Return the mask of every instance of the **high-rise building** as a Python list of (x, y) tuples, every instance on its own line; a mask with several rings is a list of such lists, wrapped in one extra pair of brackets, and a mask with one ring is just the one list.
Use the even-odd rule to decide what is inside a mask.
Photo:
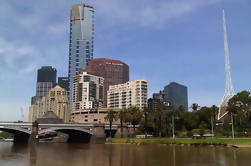
[(160, 105), (163, 109), (163, 107), (167, 109), (176, 109), (180, 107), (181, 106), (183, 107), (185, 111), (188, 111), (188, 96), (187, 87), (183, 85), (179, 84), (175, 82), (172, 82), (163, 88), (165, 89), (163, 90), (158, 93), (154, 93), (152, 97), (153, 98), (148, 99), (148, 108), (153, 110), (158, 108)]
[(87, 67), (87, 71), (93, 74), (104, 78), (104, 107), (107, 107), (107, 92), (109, 88), (110, 85), (114, 85), (121, 84), (125, 83), (129, 81), (129, 66), (121, 61), (117, 60), (110, 59), (106, 58), (97, 58), (90, 61), (89, 60)]
[(103, 89), (104, 78), (87, 73), (86, 71), (80, 70), (78, 74), (75, 77), (73, 87), (73, 96), (72, 111), (75, 111), (87, 109), (99, 108), (103, 106), (103, 102), (104, 88)]
[(154, 93), (152, 97), (153, 98), (148, 99), (148, 108), (152, 110), (155, 110), (160, 107), (167, 109), (171, 108), (171, 104), (166, 94), (165, 94), (161, 91), (158, 93)]
[(57, 83), (60, 87), (64, 88), (68, 93), (69, 89), (68, 91), (69, 87), (69, 78), (67, 77), (58, 77), (58, 83)]
[(147, 81), (145, 80), (134, 80), (136, 81), (131, 81), (123, 84), (113, 85), (109, 86), (109, 89), (107, 93), (107, 102), (108, 108), (128, 108), (132, 106), (135, 106), (141, 109), (147, 107)]
[(93, 53), (94, 31), (94, 8), (90, 6), (86, 5), (82, 3), (83, 4), (77, 4), (73, 6), (72, 7), (71, 11), (70, 24), (70, 32), (69, 53), (69, 68), (68, 72), (69, 82), (69, 97), (71, 103), (72, 101), (73, 89), (73, 85), (74, 77), (80, 68), (85, 69), (86, 69), (86, 66), (87, 62), (93, 58)]
[(55, 114), (56, 115), (65, 122), (69, 122), (70, 119), (68, 111), (68, 102), (67, 93), (65, 89), (57, 85), (54, 88), (50, 89), (47, 95), (43, 97), (35, 103), (30, 106), (29, 111), (29, 121), (32, 122), (39, 118), (41, 118), (48, 112), (54, 112)]
[(36, 92), (36, 96), (32, 97), (32, 104), (39, 100), (43, 97), (47, 95), (50, 89), (54, 87), (56, 85), (56, 81), (57, 73), (56, 69), (51, 66), (44, 66), (39, 69), (38, 68), (37, 75)]
[(184, 111), (188, 111), (188, 91), (186, 86), (179, 84), (175, 82), (171, 82), (171, 83), (164, 87), (164, 89), (162, 93), (166, 95), (166, 97), (170, 103), (171, 104), (171, 108), (176, 109), (180, 107), (181, 106), (186, 110)]

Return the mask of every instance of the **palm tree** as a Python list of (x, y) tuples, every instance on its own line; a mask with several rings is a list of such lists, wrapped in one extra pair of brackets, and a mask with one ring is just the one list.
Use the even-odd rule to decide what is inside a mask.
[(127, 113), (127, 109), (124, 109), (120, 111), (118, 115), (118, 117), (120, 120), (120, 129), (121, 139), (123, 136), (123, 122), (127, 121), (126, 120)]
[(192, 111), (194, 112), (198, 111), (199, 107), (200, 106), (196, 103), (193, 103), (191, 106)]
[(112, 123), (117, 120), (117, 112), (113, 110), (108, 110), (106, 117), (105, 115), (105, 120), (108, 121), (109, 121), (110, 131), (110, 137), (112, 137)]

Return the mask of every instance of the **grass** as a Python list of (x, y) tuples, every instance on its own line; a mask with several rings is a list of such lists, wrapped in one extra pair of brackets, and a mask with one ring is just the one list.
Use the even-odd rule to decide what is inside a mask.
[(168, 138), (146, 138), (148, 139), (140, 138), (114, 138), (110, 140), (107, 142), (112, 143), (150, 143), (169, 144), (206, 144), (231, 145), (251, 145), (251, 138), (238, 138), (234, 139), (226, 138), (216, 138), (200, 139), (182, 138), (174, 138), (176, 139)]

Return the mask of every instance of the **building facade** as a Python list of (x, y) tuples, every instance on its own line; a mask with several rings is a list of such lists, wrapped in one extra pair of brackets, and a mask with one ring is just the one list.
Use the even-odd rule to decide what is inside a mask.
[(90, 6), (83, 4), (77, 4), (72, 7), (71, 11), (70, 24), (70, 32), (69, 53), (69, 67), (68, 71), (69, 83), (69, 96), (70, 102), (72, 102), (73, 92), (73, 87), (74, 77), (80, 68), (85, 69), (86, 69), (86, 66), (87, 62), (93, 58), (93, 53), (94, 31), (94, 8)]
[(148, 99), (148, 107), (149, 109), (154, 110), (158, 109), (160, 107), (167, 109), (170, 109), (171, 107), (171, 103), (168, 98), (166, 94), (165, 94), (161, 91), (158, 93), (154, 93), (152, 97), (153, 98)]
[(64, 88), (68, 93), (69, 89), (69, 78), (67, 77), (58, 77), (58, 83), (57, 83), (60, 87)]
[(86, 109), (90, 109), (99, 108), (103, 106), (104, 90), (104, 78), (87, 73), (86, 71), (80, 70), (78, 74), (75, 77), (73, 87), (73, 96), (72, 111), (76, 111)]
[(47, 96), (42, 97), (42, 99), (38, 100), (36, 103), (31, 105), (29, 109), (29, 121), (32, 122), (39, 118), (41, 118), (48, 112), (54, 112), (55, 114), (56, 115), (65, 122), (69, 122), (70, 119), (68, 109), (68, 102), (67, 93), (65, 89), (57, 85), (57, 86), (53, 88), (49, 91)]
[(33, 96), (31, 100), (32, 105), (33, 104), (39, 100), (43, 97), (47, 95), (50, 89), (54, 87), (56, 85), (56, 81), (57, 73), (56, 69), (51, 66), (44, 66), (39, 69), (38, 68), (37, 74), (36, 91), (36, 96)]
[(109, 88), (110, 85), (115, 85), (125, 83), (129, 81), (129, 66), (123, 62), (122, 61), (105, 58), (97, 58), (90, 61), (89, 60), (87, 67), (87, 71), (93, 74), (104, 78), (104, 107), (107, 107), (107, 92)]
[[(71, 113), (71, 122), (76, 123), (96, 124), (109, 124), (109, 121), (105, 120), (106, 115), (107, 117), (107, 112), (111, 109), (105, 108), (99, 108), (97, 109), (88, 109), (84, 110), (74, 111)], [(117, 120), (112, 123), (114, 124), (120, 124), (120, 122), (121, 121)], [(121, 111), (118, 109), (114, 109), (114, 111)]]
[(184, 111), (188, 111), (188, 91), (186, 86), (179, 84), (175, 82), (171, 82), (171, 83), (164, 87), (163, 94), (165, 94), (169, 101), (170, 101), (171, 105), (172, 108), (175, 109), (179, 108), (181, 106), (186, 110)]
[(107, 102), (108, 108), (120, 108), (120, 109), (124, 108), (128, 108), (132, 106), (135, 106), (141, 109), (147, 107), (147, 81), (145, 80), (134, 80), (136, 81), (131, 81), (123, 84), (113, 85), (109, 86), (109, 89), (107, 95)]

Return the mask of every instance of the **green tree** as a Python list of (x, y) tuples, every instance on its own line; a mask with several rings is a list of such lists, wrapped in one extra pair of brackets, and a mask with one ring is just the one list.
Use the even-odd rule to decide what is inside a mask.
[(191, 106), (192, 111), (194, 112), (198, 111), (199, 107), (200, 106), (196, 103), (193, 103)]
[(123, 137), (123, 124), (126, 120), (127, 116), (127, 109), (125, 109), (121, 110), (118, 114), (118, 117), (120, 121), (120, 127), (121, 131), (120, 132), (120, 136)]
[(106, 117), (105, 115), (105, 120), (108, 121), (109, 121), (110, 131), (110, 137), (112, 137), (112, 123), (117, 120), (118, 116), (116, 111), (112, 110), (108, 110)]
[(142, 113), (138, 107), (133, 106), (127, 109), (127, 114), (126, 121), (130, 123), (132, 126), (133, 124), (134, 133), (135, 131), (136, 125), (139, 124), (139, 123), (142, 118)]

